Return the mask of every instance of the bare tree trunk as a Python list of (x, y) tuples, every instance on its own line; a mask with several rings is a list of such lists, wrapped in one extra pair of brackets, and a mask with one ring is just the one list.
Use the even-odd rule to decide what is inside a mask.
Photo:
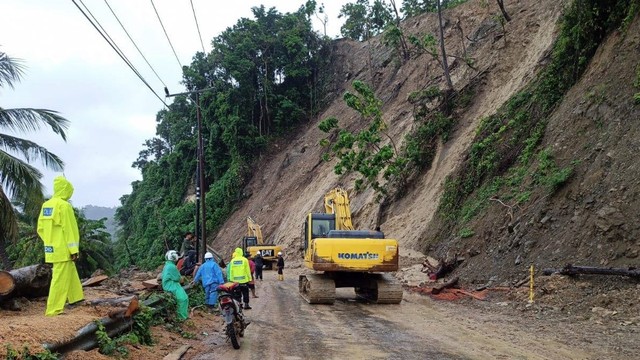
[(0, 261), (3, 269), (7, 270), (11, 270), (12, 268), (11, 262), (9, 258), (8, 254), (6, 251), (7, 242), (2, 239), (0, 239)]
[(450, 76), (447, 58), (445, 47), (444, 38), (444, 31), (443, 27), (441, 6), (440, 1), (437, 1), (438, 18), (439, 22), (440, 45), (442, 54), (442, 64), (445, 77), (447, 85), (447, 93), (453, 90), (452, 82)]
[(264, 60), (265, 72), (264, 85), (263, 83), (264, 91), (264, 97), (265, 101), (264, 105), (265, 109), (264, 108), (265, 114), (265, 132), (268, 136), (269, 132), (270, 124), (269, 114), (268, 95), (268, 63), (266, 57)]
[(460, 19), (458, 16), (455, 26), (458, 30), (460, 33), (461, 39), (461, 43), (463, 50), (463, 57), (467, 62), (467, 54), (466, 50), (465, 41), (464, 32), (462, 28)]
[[(409, 52), (404, 33), (401, 33), (400, 39), (402, 52), (402, 55), (405, 62), (409, 60)], [(395, 22), (396, 27), (399, 29), (400, 24), (401, 20), (395, 2), (395, 0), (390, 0), (392, 6), (396, 17)]]
[(507, 12), (506, 11), (504, 5), (504, 0), (496, 0), (504, 18), (507, 22), (511, 21), (511, 19)]
[(12, 203), (6, 195), (0, 183), (0, 265), (6, 270), (11, 270), (11, 264), (5, 247), (14, 239), (16, 239), (18, 232), (18, 227)]

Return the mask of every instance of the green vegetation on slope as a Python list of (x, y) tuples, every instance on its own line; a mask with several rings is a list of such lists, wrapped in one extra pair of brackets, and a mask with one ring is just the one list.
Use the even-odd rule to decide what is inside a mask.
[[(328, 42), (312, 30), (311, 18), (316, 10), (315, 1), (309, 1), (296, 12), (283, 14), (273, 9), (253, 8), (253, 19), (243, 18), (214, 39), (212, 53), (196, 53), (191, 65), (183, 68), (184, 83), (189, 91), (214, 88), (200, 95), (205, 165), (206, 224), (209, 234), (216, 229), (226, 220), (242, 197), (242, 190), (251, 175), (251, 165), (272, 138), (283, 135), (289, 130), (313, 117), (321, 105), (320, 101), (323, 97), (324, 69), (330, 60)], [(179, 95), (169, 107), (158, 112), (156, 137), (147, 141), (146, 146), (133, 166), (141, 170), (143, 179), (134, 183), (132, 193), (121, 198), (122, 205), (115, 215), (121, 227), (115, 248), (118, 267), (133, 264), (149, 269), (161, 264), (166, 250), (179, 247), (183, 232), (195, 230), (195, 204), (187, 199), (189, 194), (193, 194), (197, 161), (196, 132), (196, 108), (193, 100)]]
[(458, 173), (448, 179), (445, 192), (440, 204), (440, 213), (449, 225), (464, 223), (474, 217), (500, 191), (502, 200), (520, 203), (528, 200), (528, 196), (535, 187), (545, 187), (552, 193), (570, 178), (572, 171), (571, 167), (558, 168), (553, 159), (553, 154), (547, 149), (539, 149), (539, 145), (547, 125), (548, 117), (566, 93), (580, 77), (599, 45), (610, 32), (621, 27), (637, 14), (639, 0), (606, 1), (602, 0), (576, 0), (566, 10), (563, 17), (559, 36), (554, 46), (551, 62), (527, 88), (514, 96), (495, 114), (483, 120), (477, 132), (476, 138), (469, 151), (469, 156)]

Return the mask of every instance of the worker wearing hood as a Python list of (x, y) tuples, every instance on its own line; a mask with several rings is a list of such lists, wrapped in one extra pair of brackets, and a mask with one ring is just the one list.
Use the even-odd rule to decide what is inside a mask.
[(252, 309), (249, 305), (249, 291), (248, 284), (252, 279), (250, 267), (247, 259), (243, 255), (243, 250), (240, 248), (236, 248), (232, 258), (227, 267), (227, 277), (229, 282), (236, 282), (240, 284), (243, 298), (244, 306), (245, 309)]
[(53, 264), (52, 278), (47, 303), (46, 316), (54, 316), (63, 312), (66, 301), (72, 304), (84, 300), (83, 291), (74, 261), (78, 258), (79, 250), (79, 232), (73, 208), (68, 201), (72, 196), (74, 189), (71, 183), (61, 175), (54, 179), (53, 185), (54, 193), (52, 197), (42, 205), (41, 211), (38, 220), (37, 231), (44, 244), (45, 262)]

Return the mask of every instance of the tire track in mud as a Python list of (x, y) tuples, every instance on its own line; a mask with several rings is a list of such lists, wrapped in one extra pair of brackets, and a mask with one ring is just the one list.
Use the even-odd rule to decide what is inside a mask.
[[(354, 301), (355, 297), (353, 290), (339, 289), (338, 299), (334, 305), (309, 305), (298, 295), (297, 281), (290, 280), (274, 285), (271, 301), (277, 298), (284, 299), (277, 308), (278, 316), (282, 320), (269, 342), (280, 343), (282, 348), (286, 348), (286, 352), (276, 351), (264, 347), (266, 341), (259, 347), (254, 347), (255, 353), (277, 356), (274, 358), (293, 359), (446, 359), (456, 360), (465, 358), (456, 355), (446, 354), (423, 345), (429, 341), (421, 336), (416, 336), (415, 332), (396, 323), (372, 316), (371, 308), (392, 312), (398, 307), (391, 305), (364, 304)], [(259, 355), (251, 359), (260, 359)], [(279, 335), (286, 335), (280, 339)], [(291, 319), (288, 323), (285, 319)]]
[[(275, 359), (295, 360), (300, 359), (369, 359), (448, 360), (471, 359), (526, 359), (530, 360), (547, 359), (597, 359), (598, 357), (564, 343), (562, 339), (512, 323), (493, 314), (477, 313), (463, 306), (434, 302), (430, 299), (406, 293), (403, 302), (397, 305), (385, 305), (367, 304), (356, 300), (352, 289), (338, 289), (336, 303), (332, 305), (309, 305), (298, 294), (297, 278), (289, 274), (284, 282), (276, 281), (270, 273), (265, 273), (265, 281), (258, 283), (258, 299), (251, 299), (252, 310), (246, 310), (245, 314), (252, 321), (246, 331), (239, 350), (233, 350), (222, 331), (204, 338), (200, 351), (206, 350), (186, 359), (248, 359), (252, 360)], [(223, 323), (218, 318), (220, 329)]]

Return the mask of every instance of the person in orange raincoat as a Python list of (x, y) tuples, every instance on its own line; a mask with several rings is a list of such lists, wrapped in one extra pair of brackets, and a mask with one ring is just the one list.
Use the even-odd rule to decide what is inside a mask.
[(62, 313), (66, 302), (73, 304), (84, 300), (83, 290), (74, 261), (78, 259), (79, 249), (79, 232), (73, 208), (68, 201), (72, 196), (74, 189), (70, 182), (61, 175), (54, 179), (53, 185), (54, 193), (52, 197), (42, 205), (41, 211), (38, 220), (37, 231), (44, 244), (45, 262), (53, 264), (53, 270), (45, 316), (54, 316)]

